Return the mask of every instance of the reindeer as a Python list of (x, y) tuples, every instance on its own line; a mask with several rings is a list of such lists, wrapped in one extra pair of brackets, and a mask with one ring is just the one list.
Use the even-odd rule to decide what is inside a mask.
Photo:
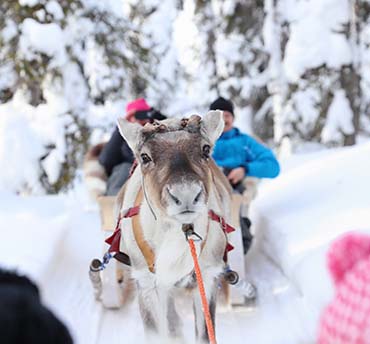
[(203, 239), (196, 242), (196, 249), (203, 276), (207, 296), (213, 323), (215, 315), (217, 284), (225, 266), (224, 257), (227, 240), (224, 223), (230, 220), (230, 204), (231, 190), (228, 182), (211, 157), (212, 148), (216, 140), (222, 132), (224, 124), (221, 111), (210, 111), (202, 119), (194, 114), (188, 119), (170, 119), (143, 126), (120, 119), (118, 123), (120, 132), (133, 151), (138, 162), (138, 166), (119, 194), (118, 199), (121, 215), (136, 206), (140, 206), (139, 212), (132, 217), (123, 218), (120, 223), (122, 236), (119, 248), (130, 256), (132, 276), (136, 282), (137, 287), (139, 307), (146, 334), (160, 343), (183, 343), (181, 328), (181, 320), (176, 310), (174, 299), (179, 292), (186, 291), (193, 303), (197, 343), (204, 343), (209, 341), (194, 273), (194, 266), (186, 238), (182, 229), (184, 225), (192, 225), (195, 233)]

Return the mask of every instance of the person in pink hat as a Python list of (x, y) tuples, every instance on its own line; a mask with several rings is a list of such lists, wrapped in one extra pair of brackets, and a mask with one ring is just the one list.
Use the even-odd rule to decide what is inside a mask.
[(335, 288), (335, 297), (323, 311), (320, 319), (318, 335), (318, 344), (370, 344), (370, 235), (353, 232), (350, 232), (334, 241), (329, 250), (327, 258), (328, 262), (328, 266)]
[[(109, 196), (112, 195), (116, 195), (127, 179), (134, 159), (133, 153), (116, 128), (108, 142), (104, 146), (99, 155), (98, 161), (104, 168), (107, 178), (108, 176), (105, 194)], [(167, 118), (156, 110), (148, 105), (144, 98), (139, 98), (127, 104), (125, 118), (132, 122), (137, 122), (143, 125), (154, 120), (161, 120)]]

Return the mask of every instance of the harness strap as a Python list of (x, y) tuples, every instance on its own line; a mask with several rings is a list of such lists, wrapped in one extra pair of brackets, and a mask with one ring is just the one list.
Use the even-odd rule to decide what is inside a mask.
[(208, 214), (209, 216), (212, 220), (220, 223), (222, 228), (225, 233), (230, 233), (236, 230), (235, 229), (235, 228), (226, 223), (225, 219), (222, 217), (216, 214), (213, 210), (209, 210)]
[[(208, 214), (211, 219), (212, 220), (217, 222), (220, 223), (221, 227), (225, 234), (226, 235), (227, 234), (235, 231), (235, 228), (231, 226), (227, 223), (226, 222), (224, 218), (216, 214), (213, 210), (209, 210)], [(234, 249), (234, 246), (232, 245), (227, 241), (227, 244), (225, 249), (224, 256), (223, 258), (226, 263), (227, 261), (227, 256), (228, 252)]]
[[(127, 265), (131, 265), (130, 259), (128, 255), (120, 251), (121, 232), (120, 223), (123, 218), (132, 218), (132, 224), (134, 236), (136, 242), (143, 255), (148, 267), (149, 271), (153, 273), (155, 272), (155, 256), (154, 252), (144, 237), (140, 222), (140, 218), (137, 216), (140, 211), (140, 205), (143, 199), (143, 192), (141, 188), (136, 197), (134, 207), (128, 209), (124, 215), (119, 216), (114, 233), (104, 241), (111, 246), (107, 252), (111, 253), (115, 252), (114, 258)], [(235, 231), (235, 228), (226, 223), (225, 219), (221, 216), (217, 215), (213, 210), (209, 210), (208, 215), (210, 219), (219, 223), (225, 235), (234, 231)], [(227, 243), (224, 255), (224, 261), (227, 261), (227, 253), (235, 248), (228, 242)], [(205, 239), (202, 243), (202, 247), (205, 245)]]
[(129, 208), (125, 214), (118, 217), (115, 230), (113, 234), (105, 240), (106, 243), (110, 245), (108, 252), (112, 253), (113, 252), (120, 252), (121, 231), (120, 226), (121, 220), (124, 218), (132, 217), (138, 214), (139, 214), (140, 208), (139, 206), (134, 206), (136, 207)]
[(122, 252), (118, 252), (114, 254), (113, 258), (114, 258), (120, 262), (126, 265), (131, 266), (131, 262), (130, 258), (126, 253)]
[[(155, 256), (153, 250), (145, 239), (143, 233), (140, 222), (140, 218), (137, 216), (133, 216), (132, 219), (132, 224), (134, 236), (137, 244), (142, 253), (147, 264), (148, 268), (150, 272), (154, 273), (155, 269), (154, 267), (155, 261)], [(135, 206), (137, 206), (142, 202), (143, 198), (143, 193), (142, 189), (140, 189), (137, 195), (135, 202)]]

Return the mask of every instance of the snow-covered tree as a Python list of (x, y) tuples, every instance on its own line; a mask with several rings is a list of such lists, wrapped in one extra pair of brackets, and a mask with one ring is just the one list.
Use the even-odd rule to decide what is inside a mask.
[(270, 95), (267, 89), (268, 74), (267, 69), (269, 56), (263, 41), (264, 1), (220, 1), (216, 16), (221, 18), (217, 35), (217, 68), (220, 81), (219, 88), (221, 94), (225, 94), (233, 100), (239, 109), (238, 123), (245, 122), (244, 128), (251, 130), (263, 139), (267, 140), (273, 137), (272, 115)]
[[(43, 151), (39, 156), (39, 179), (26, 180), (16, 190), (24, 189), (25, 184), (30, 191), (43, 188), (49, 192), (56, 192), (70, 185), (88, 143), (89, 133), (94, 123), (88, 116), (93, 106), (124, 98), (131, 99), (144, 94), (151, 74), (149, 66), (150, 52), (145, 42), (145, 35), (139, 31), (121, 4), (114, 2), (101, 2), (89, 0), (21, 0), (17, 1), (3, 0), (0, 5), (0, 71), (3, 76), (0, 81), (0, 102), (12, 102), (16, 112), (23, 113), (27, 121), (33, 121), (36, 136), (42, 141)], [(59, 129), (39, 134), (43, 122), (48, 122), (43, 125)], [(26, 111), (20, 109), (28, 105), (33, 106)]]
[(181, 8), (181, 4), (179, 1), (165, 0), (140, 1), (130, 0), (130, 18), (135, 21), (138, 31), (142, 32), (145, 36), (145, 46), (150, 52), (148, 63), (150, 67), (150, 74), (147, 78), (149, 81), (145, 90), (145, 94), (150, 104), (156, 107), (165, 114), (170, 116), (177, 115), (183, 110), (181, 99), (183, 97), (182, 90), (184, 79), (184, 72), (179, 62), (178, 53), (176, 47), (174, 35), (176, 19)]
[(276, 105), (275, 110), (275, 140), (280, 143), (285, 136), (296, 142), (309, 141), (321, 142), (326, 144), (343, 145), (353, 144), (359, 128), (359, 122), (361, 107), (360, 72), (359, 74), (356, 17), (352, 15), (354, 3), (349, 0), (312, 0), (303, 2), (294, 0), (269, 1), (268, 18), (271, 22), (269, 26), (275, 26), (280, 34), (275, 37), (278, 41), (276, 46), (280, 48), (275, 54), (279, 55), (281, 65), (277, 64), (277, 72), (273, 77), (272, 82), (281, 86), (274, 89), (274, 94)]
[[(150, 104), (171, 116), (186, 115), (196, 112), (203, 113), (218, 95), (230, 98), (236, 106), (236, 123), (242, 130), (253, 132), (269, 143), (274, 139), (276, 146), (286, 142), (293, 150), (308, 142), (329, 146), (354, 144), (360, 135), (370, 136), (370, 0), (177, 0), (16, 0), (2, 0), (0, 6), (0, 159), (7, 163), (9, 174), (0, 180), (1, 185), (14, 191), (57, 192), (71, 186), (88, 144), (102, 140), (103, 132), (110, 133), (117, 115), (123, 114), (125, 103), (139, 96), (146, 97)], [(19, 169), (20, 161), (27, 167), (23, 176), (13, 179), (11, 171)], [(22, 151), (26, 156), (19, 160)], [(34, 143), (27, 147), (27, 140)]]
[(366, 136), (370, 136), (370, 0), (359, 0), (355, 2), (356, 6), (353, 13), (355, 14), (356, 24), (356, 28), (358, 33), (359, 55), (359, 62), (358, 60), (361, 78), (361, 94), (362, 98), (360, 124), (359, 124), (360, 132), (366, 134)]
[(183, 8), (178, 19), (179, 24), (186, 28), (186, 37), (179, 28), (177, 34), (177, 41), (180, 41), (180, 63), (184, 66), (186, 73), (187, 90), (186, 94), (190, 99), (190, 103), (203, 110), (219, 95), (230, 98), (236, 105), (237, 124), (245, 130), (253, 130), (258, 134), (266, 138), (272, 137), (271, 103), (268, 98), (266, 68), (268, 59), (268, 55), (263, 45), (262, 34), (264, 15), (263, 1), (226, 1), (214, 0), (210, 1), (196, 0), (185, 0)]

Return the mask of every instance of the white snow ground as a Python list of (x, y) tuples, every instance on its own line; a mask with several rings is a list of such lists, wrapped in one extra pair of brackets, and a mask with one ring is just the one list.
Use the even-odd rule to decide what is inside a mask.
[[(370, 231), (370, 184), (367, 180), (370, 168), (370, 142), (358, 146), (295, 156), (282, 163), (282, 175), (277, 179), (263, 182), (250, 213), (257, 238), (256, 244), (247, 259), (247, 275), (257, 285), (259, 292), (258, 306), (252, 310), (238, 308), (231, 311), (220, 311), (217, 315), (217, 343), (298, 344), (315, 343), (316, 331), (320, 311), (332, 295), (332, 288), (325, 264), (325, 255), (329, 242), (341, 233), (351, 230)], [(77, 344), (106, 343), (146, 343), (135, 302), (125, 310), (114, 311), (102, 309), (101, 305), (95, 302), (88, 277), (88, 267), (92, 258), (101, 256), (103, 249), (103, 238), (99, 226), (99, 216), (96, 210), (86, 211), (86, 195), (78, 190), (67, 196), (22, 197), (0, 192), (0, 265), (16, 268), (32, 277), (40, 285), (44, 302), (67, 324)], [(193, 341), (191, 314), (184, 314), (184, 327), (189, 344)]]

